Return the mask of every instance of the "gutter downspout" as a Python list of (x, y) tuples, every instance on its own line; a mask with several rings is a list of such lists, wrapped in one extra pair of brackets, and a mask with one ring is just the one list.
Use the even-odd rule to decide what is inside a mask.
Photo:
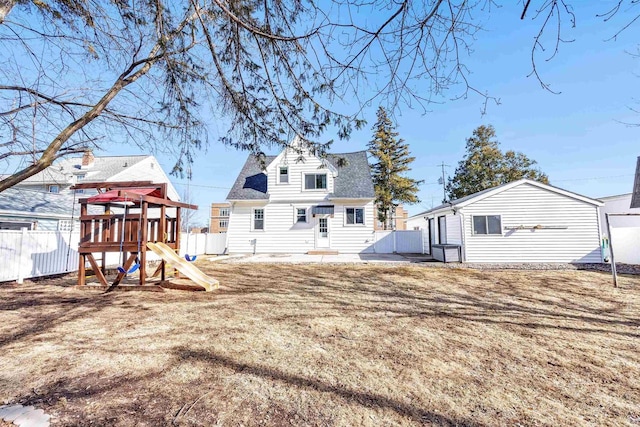
[(461, 262), (466, 262), (466, 250), (465, 221), (465, 217), (463, 212), (461, 208), (458, 212), (460, 216), (461, 241), (462, 251), (461, 249), (462, 257)]

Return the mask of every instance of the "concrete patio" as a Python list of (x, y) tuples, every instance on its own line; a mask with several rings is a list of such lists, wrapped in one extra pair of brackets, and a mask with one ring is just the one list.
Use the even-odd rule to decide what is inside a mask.
[[(429, 262), (434, 260), (428, 255), (416, 254), (370, 254), (344, 254), (322, 255), (296, 254), (269, 254), (239, 255), (231, 256), (225, 259), (224, 262), (245, 263), (291, 263), (295, 264), (310, 263), (382, 263), (405, 264), (425, 262)], [(210, 258), (211, 261), (223, 260), (219, 258)]]

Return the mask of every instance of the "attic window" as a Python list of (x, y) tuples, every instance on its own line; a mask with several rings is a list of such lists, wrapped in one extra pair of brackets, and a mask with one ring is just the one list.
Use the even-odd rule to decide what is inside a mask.
[(289, 181), (288, 167), (286, 166), (281, 166), (279, 169), (279, 182), (282, 183), (288, 183)]
[(327, 189), (327, 174), (305, 174), (305, 190)]
[(60, 189), (59, 185), (49, 185), (48, 188), (48, 192), (53, 193), (59, 193)]

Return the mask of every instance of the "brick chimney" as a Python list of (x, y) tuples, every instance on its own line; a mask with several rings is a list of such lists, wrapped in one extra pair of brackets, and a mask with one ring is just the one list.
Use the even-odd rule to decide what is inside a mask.
[(92, 151), (93, 150), (88, 149), (83, 153), (82, 162), (82, 167), (80, 168), (90, 168), (94, 163), (94, 157)]

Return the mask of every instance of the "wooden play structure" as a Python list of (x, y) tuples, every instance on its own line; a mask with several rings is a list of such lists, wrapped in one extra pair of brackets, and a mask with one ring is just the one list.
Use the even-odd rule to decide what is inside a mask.
[[(217, 288), (219, 282), (207, 276), (186, 260), (177, 255), (180, 245), (181, 209), (197, 209), (197, 206), (167, 199), (167, 184), (154, 184), (149, 181), (82, 183), (76, 185), (71, 189), (96, 189), (99, 194), (86, 198), (80, 199), (80, 229), (78, 287), (85, 287), (87, 275), (86, 264), (90, 264), (93, 273), (103, 287), (114, 289), (121, 283), (124, 277), (137, 271), (139, 274), (138, 289), (147, 287), (147, 249), (151, 249), (161, 258), (160, 263), (151, 276), (155, 277), (160, 275), (160, 285), (166, 281), (166, 266), (170, 265), (207, 291)], [(109, 283), (106, 276), (106, 259), (108, 253), (121, 253), (121, 262), (114, 281)], [(103, 212), (89, 214), (90, 210)], [(102, 254), (98, 260), (94, 254)]]

